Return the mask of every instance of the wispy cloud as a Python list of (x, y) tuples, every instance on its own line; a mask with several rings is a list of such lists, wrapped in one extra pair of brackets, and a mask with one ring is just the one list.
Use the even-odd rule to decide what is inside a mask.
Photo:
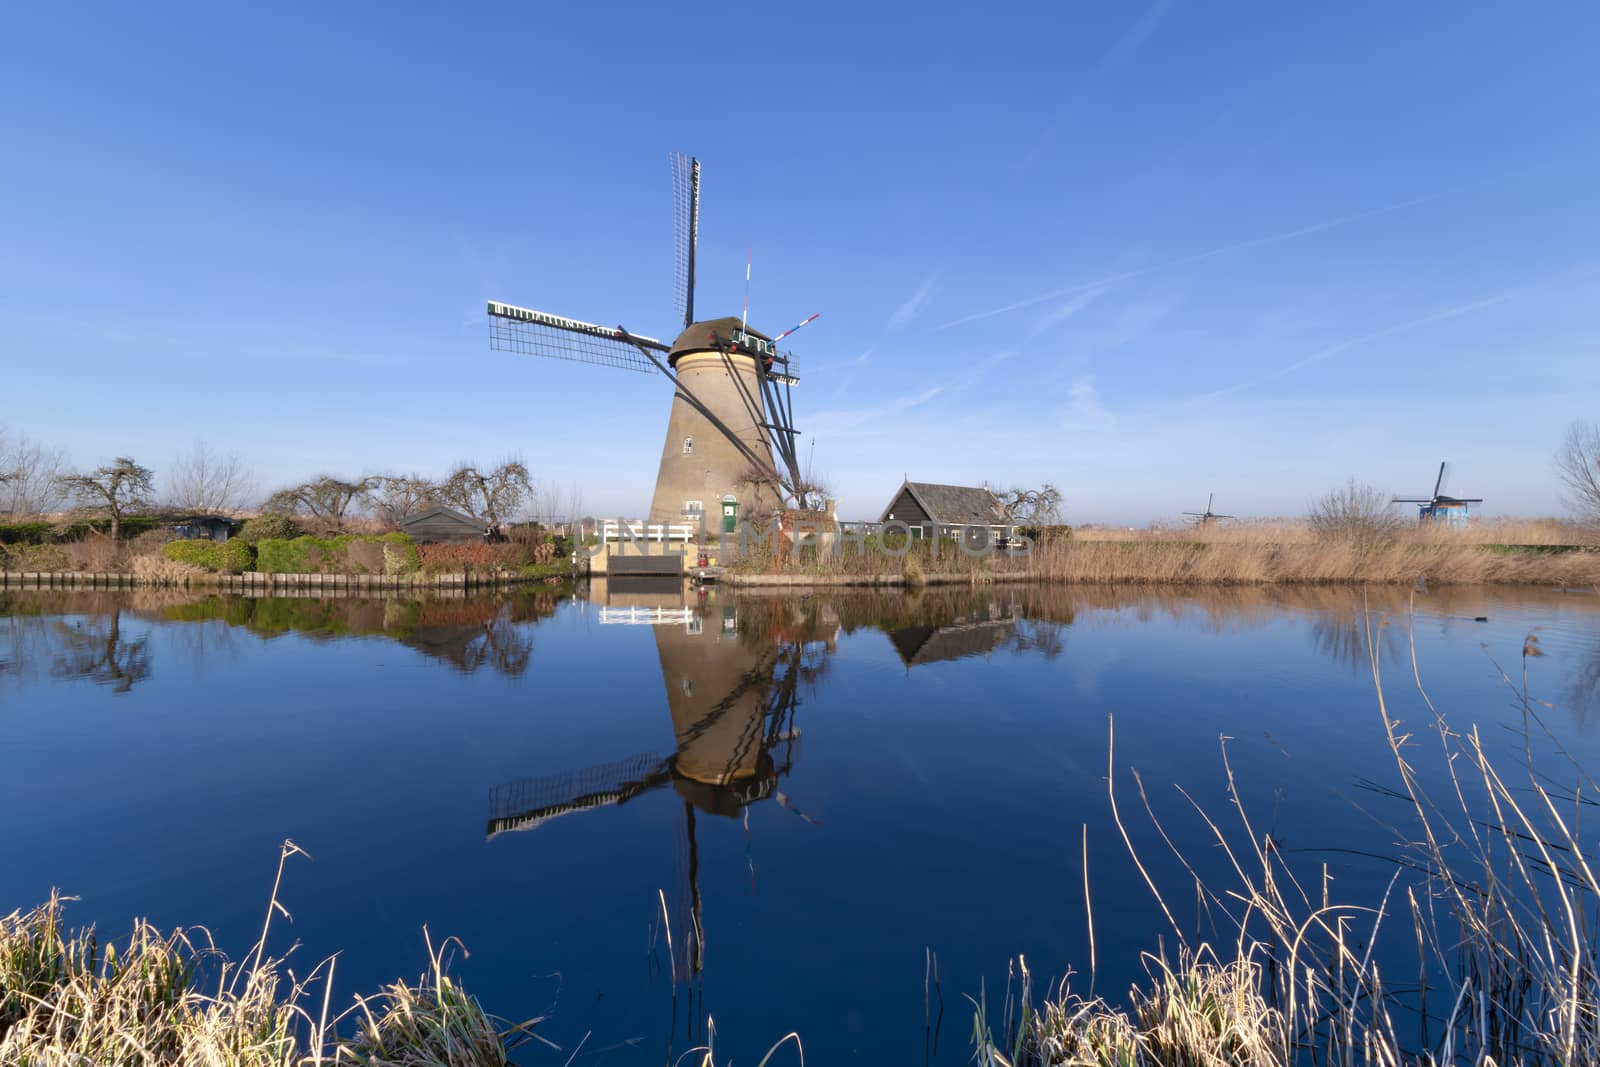
[(896, 308), (889, 318), (888, 327), (894, 329), (901, 328), (913, 322), (922, 312), (930, 299), (938, 281), (938, 274), (929, 276), (912, 296)]
[(1328, 346), (1284, 365), (1259, 377), (1199, 395), (1195, 399), (1204, 401), (1268, 383), (1361, 346), (1428, 326), (1469, 315), (1506, 302), (1546, 287), (1558, 277), (1567, 276), (1571, 271), (1562, 271), (1537, 283), (1508, 290), (1479, 299), (1451, 306), (1432, 313), (1408, 320)]
[(1060, 410), (1061, 420), (1069, 428), (1105, 428), (1115, 422), (1115, 416), (1105, 406), (1095, 385), (1093, 376), (1085, 376), (1074, 381), (1069, 388), (1068, 403)]
[(814, 425), (825, 426), (831, 429), (837, 424), (849, 425), (883, 419), (920, 406), (932, 400), (944, 392), (944, 386), (933, 386), (914, 393), (906, 394), (872, 407), (849, 409), (837, 409), (818, 412), (807, 420)]
[(1090, 281), (1064, 286), (1047, 292), (1024, 298), (1002, 306), (953, 319), (940, 325), (941, 330), (1001, 315), (1071, 295), (1160, 271), (1201, 262), (1235, 252), (1280, 243), (1338, 227), (1355, 223), (1437, 200), (1446, 194), (1442, 190), (1376, 208), (1328, 219), (1312, 224), (1281, 232), (1231, 243), (1165, 261), (1146, 267), (1120, 272)]
[(1132, 59), (1157, 28), (1169, 9), (1168, 0), (1157, 0), (1138, 20), (1106, 53), (1090, 72), (1081, 85), (1070, 95), (1053, 120), (1043, 128), (1031, 147), (1018, 163), (1018, 171), (1027, 171), (1036, 164), (1050, 144), (1060, 135), (1073, 111), (1080, 107), (1098, 88), (1101, 82)]
[(1045, 314), (1039, 321), (1029, 336), (1034, 337), (1074, 317), (1091, 305), (1108, 291), (1109, 285), (1077, 293)]

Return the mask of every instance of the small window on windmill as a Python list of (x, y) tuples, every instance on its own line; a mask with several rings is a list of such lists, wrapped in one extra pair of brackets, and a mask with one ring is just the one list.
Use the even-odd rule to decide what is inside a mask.
[(703, 513), (703, 502), (700, 500), (685, 500), (683, 511), (687, 514), (698, 514)]
[(693, 436), (687, 436), (683, 439), (682, 450), (682, 454), (687, 455), (692, 454), (693, 450)]

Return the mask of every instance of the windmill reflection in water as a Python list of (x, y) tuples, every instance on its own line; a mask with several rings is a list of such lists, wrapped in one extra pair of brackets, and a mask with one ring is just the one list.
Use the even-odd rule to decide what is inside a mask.
[(620, 579), (599, 597), (601, 623), (651, 625), (656, 641), (676, 743), (671, 755), (639, 755), (566, 773), (508, 783), (491, 790), (488, 836), (530, 830), (563, 815), (625, 803), (650, 791), (671, 787), (683, 801), (678, 844), (679, 890), (664, 934), (670, 947), (672, 976), (696, 989), (704, 966), (704, 933), (696, 821), (702, 815), (744, 819), (748, 833), (748, 806), (770, 797), (811, 823), (778, 787), (792, 768), (799, 732), (794, 721), (803, 688), (819, 678), (838, 631), (837, 621), (789, 600), (713, 600), (702, 594), (683, 595), (681, 583), (671, 583), (672, 594), (630, 594), (617, 590)]

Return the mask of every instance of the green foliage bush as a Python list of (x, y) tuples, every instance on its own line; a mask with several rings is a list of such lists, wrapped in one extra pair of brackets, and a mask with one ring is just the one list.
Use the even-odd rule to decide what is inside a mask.
[(256, 544), (256, 570), (269, 573), (370, 573), (372, 568), (364, 567), (359, 571), (353, 566), (349, 550), (352, 543), (383, 545), (384, 573), (389, 575), (412, 573), (418, 569), (416, 545), (409, 536), (401, 533), (359, 536), (347, 534), (324, 538), (303, 535), (290, 539), (265, 538)]
[(238, 539), (221, 542), (200, 539), (168, 542), (163, 548), (163, 555), (169, 560), (201, 567), (214, 571), (241, 571), (250, 570), (254, 562), (253, 553), (249, 545)]
[(47, 540), (52, 530), (52, 525), (47, 522), (21, 522), (0, 524), (0, 545), (31, 545), (42, 544)]
[[(112, 525), (109, 518), (92, 518), (73, 522), (54, 527), (51, 534), (51, 539), (58, 542), (80, 541), (92, 534), (108, 534)], [(120, 520), (119, 537), (124, 541), (165, 525), (165, 519), (149, 515), (125, 516)]]
[(1043, 544), (1052, 543), (1070, 540), (1072, 535), (1072, 526), (1064, 524), (1029, 526), (1020, 526), (1016, 528), (1016, 533), (1031, 540), (1036, 547)]
[(13, 545), (6, 548), (4, 566), (6, 570), (20, 572), (60, 572), (73, 570), (72, 563), (65, 549), (55, 544)]
[(250, 518), (243, 523), (237, 538), (248, 544), (255, 545), (265, 539), (291, 540), (305, 533), (293, 519), (284, 515), (267, 513)]

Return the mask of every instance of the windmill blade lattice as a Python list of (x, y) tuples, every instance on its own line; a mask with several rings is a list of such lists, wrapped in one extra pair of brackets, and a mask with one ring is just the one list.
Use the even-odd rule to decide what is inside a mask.
[(697, 246), (699, 214), (700, 166), (698, 161), (678, 152), (668, 155), (672, 177), (674, 208), (674, 308), (682, 317), (686, 328), (694, 322), (695, 261)]
[(488, 305), (491, 350), (538, 356), (619, 369), (649, 373), (658, 369), (635, 344), (666, 351), (666, 346), (652, 338), (622, 334), (615, 329), (492, 301)]
[(499, 833), (532, 828), (555, 817), (577, 811), (619, 804), (670, 779), (670, 760), (658, 755), (643, 754), (576, 772), (564, 772), (537, 779), (527, 779), (498, 786), (491, 791), (488, 836), (492, 838)]

